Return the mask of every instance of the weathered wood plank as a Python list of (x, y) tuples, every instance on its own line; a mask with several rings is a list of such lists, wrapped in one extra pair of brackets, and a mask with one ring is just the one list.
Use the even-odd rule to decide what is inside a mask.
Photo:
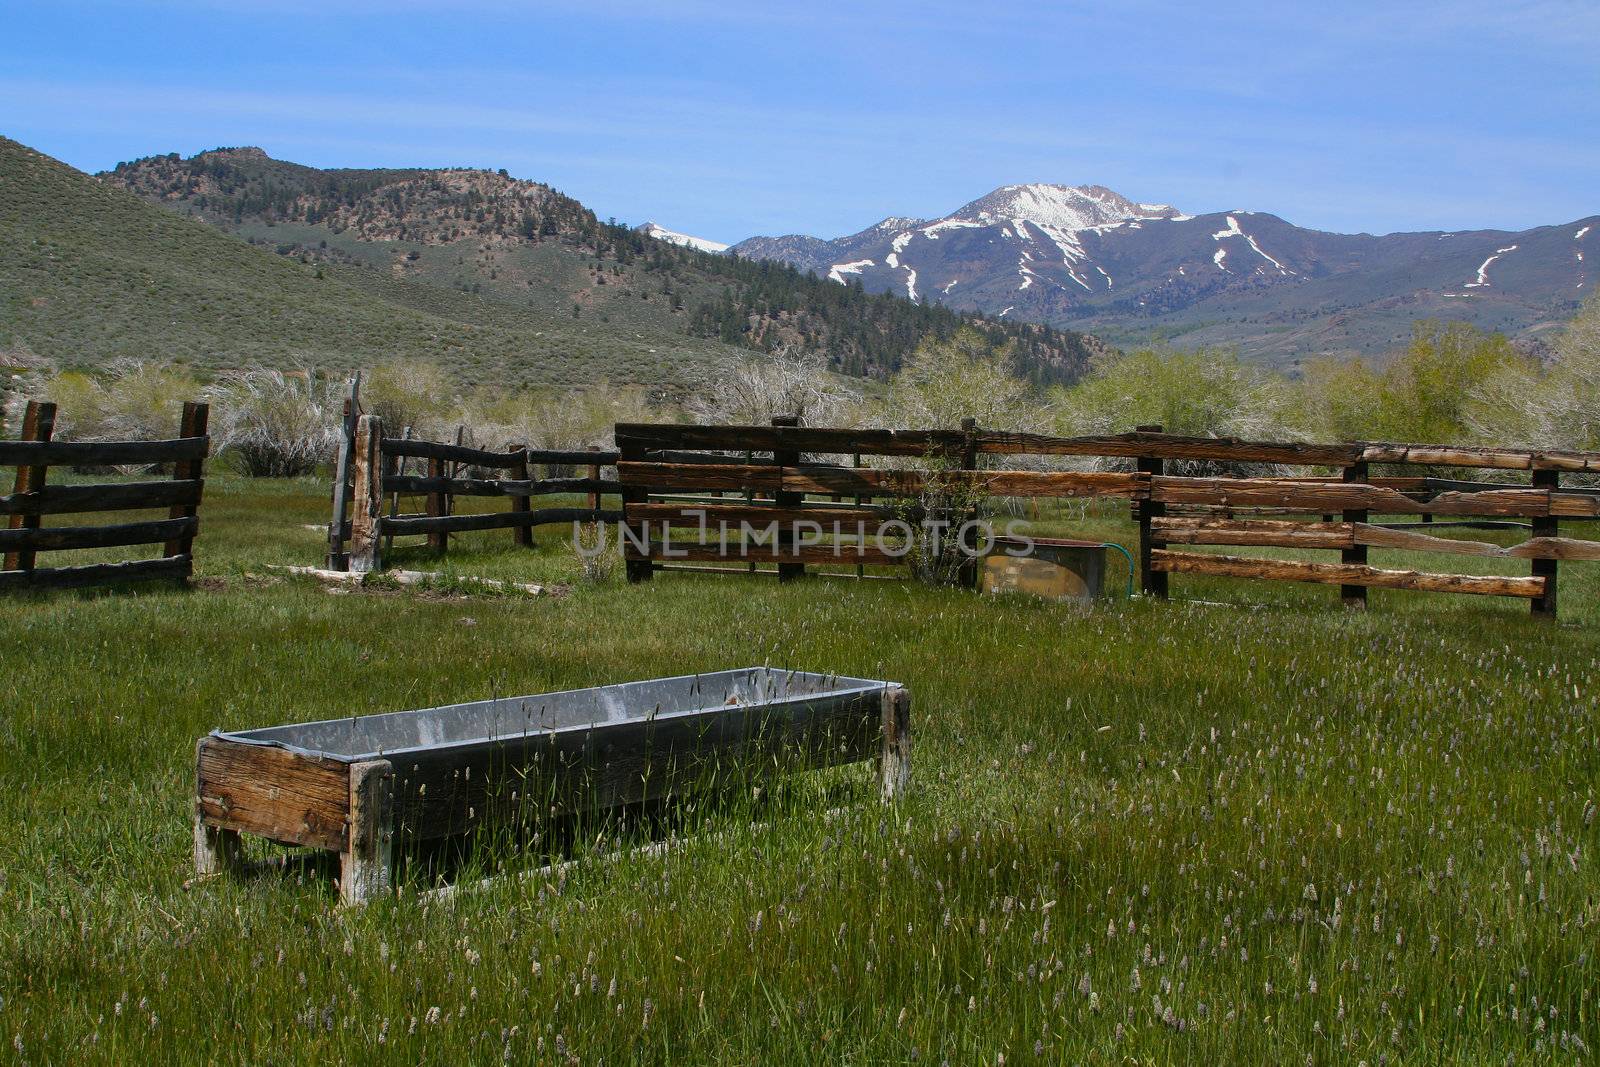
[(1394, 490), (1363, 483), (1321, 483), (1250, 479), (1156, 477), (1151, 485), (1152, 500), (1174, 504), (1197, 504), (1241, 508), (1264, 507), (1291, 508), (1311, 512), (1362, 510), (1392, 514), (1477, 515), (1496, 516), (1544, 516), (1551, 512), (1551, 495), (1548, 490), (1515, 488), (1467, 492), (1442, 492), (1431, 500), (1420, 501)]
[(350, 776), (348, 764), (330, 758), (297, 753), (273, 746), (246, 744), (210, 736), (200, 742), (197, 758), (197, 809), (203, 821), (216, 827), (255, 834), (283, 843), (343, 851), (349, 847), (348, 827)]
[(145, 509), (200, 503), (202, 486), (199, 480), (164, 480), (145, 482), (45, 486), (34, 492), (15, 493), (0, 498), (0, 515), (35, 515)]
[(530, 511), (440, 516), (436, 517), (414, 515), (385, 518), (383, 524), (385, 535), (431, 534), (440, 532), (453, 533), (506, 529), (572, 522), (621, 522), (624, 514), (619, 510), (592, 511), (581, 508), (549, 508)]
[(194, 534), (199, 522), (193, 517), (92, 527), (62, 527), (31, 529), (0, 530), (0, 549), (58, 550), (115, 547), (163, 542), (169, 539)]
[(1600, 517), (1600, 495), (1555, 490), (1551, 490), (1549, 516), (1556, 518), (1591, 518)]
[(636, 487), (654, 490), (733, 491), (749, 489), (775, 493), (782, 488), (782, 468), (770, 465), (734, 464), (674, 464), (623, 460), (618, 463), (619, 480), (624, 487)]
[(581, 450), (553, 450), (531, 449), (527, 450), (528, 463), (541, 464), (559, 464), (577, 466), (614, 465), (621, 456), (617, 451), (597, 449)]
[(1382, 569), (1358, 564), (1278, 560), (1159, 550), (1152, 553), (1152, 566), (1161, 571), (1228, 577), (1268, 579), (1325, 584), (1510, 596), (1532, 599), (1543, 595), (1545, 584), (1543, 578), (1450, 575)]
[(199, 436), (168, 440), (88, 442), (46, 441), (0, 441), (0, 466), (113, 466), (166, 463), (205, 458), (209, 450), (209, 437)]
[(36, 588), (76, 588), (136, 581), (187, 578), (192, 572), (192, 557), (187, 555), (153, 559), (55, 568), (37, 568), (27, 571), (0, 571), (0, 592)]
[(1471, 467), (1486, 469), (1591, 472), (1600, 471), (1600, 453), (1556, 450), (1533, 450), (1508, 448), (1369, 442), (1361, 446), (1363, 460), (1373, 463)]
[(1162, 541), (1176, 544), (1281, 547), (1312, 549), (1346, 549), (1355, 544), (1352, 525), (1344, 522), (1304, 522), (1162, 517), (1152, 520), (1151, 531)]
[(805, 453), (923, 456), (933, 454), (958, 454), (964, 443), (964, 435), (958, 431), (834, 428), (787, 426), (706, 426), (620, 423), (614, 428), (619, 448), (626, 442), (644, 451), (665, 450), (709, 450), (731, 452), (764, 452), (787, 451)]
[(1139, 432), (1066, 438), (1035, 434), (984, 430), (978, 437), (978, 452), (989, 454), (1076, 455), (1135, 458), (1206, 460), (1248, 463), (1321, 466), (1343, 466), (1359, 458), (1360, 446), (1352, 444), (1310, 444), (1244, 441), (1230, 438), (1203, 438), (1153, 432)]
[(612, 465), (619, 459), (619, 452), (606, 450), (514, 449), (502, 452), (474, 448), (462, 445), (413, 439), (391, 439), (384, 440), (383, 451), (386, 456), (423, 458), (474, 466), (502, 469), (515, 469), (520, 461), (532, 464), (586, 465), (591, 464)]
[(753, 526), (764, 527), (770, 523), (816, 522), (826, 530), (831, 530), (836, 526), (849, 531), (859, 522), (875, 528), (886, 518), (893, 517), (891, 509), (868, 507), (857, 508), (840, 506), (788, 508), (741, 504), (711, 504), (646, 503), (626, 505), (624, 510), (628, 521), (691, 527), (703, 525), (713, 528), (724, 522), (733, 525), (748, 522)]
[(621, 493), (621, 482), (581, 477), (545, 479), (473, 479), (424, 476), (396, 476), (384, 479), (385, 493), (422, 494), (446, 493), (450, 495), (527, 497), (537, 495), (596, 492), (612, 494)]
[(504, 452), (497, 452), (442, 442), (388, 437), (382, 443), (383, 456), (412, 457), (501, 469), (510, 469), (526, 458), (526, 451), (521, 449)]

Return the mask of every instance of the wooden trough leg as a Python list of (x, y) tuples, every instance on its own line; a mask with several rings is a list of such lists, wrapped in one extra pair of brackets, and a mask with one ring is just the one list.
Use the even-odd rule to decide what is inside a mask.
[(903, 687), (896, 686), (885, 689), (882, 695), (882, 747), (879, 763), (881, 797), (884, 803), (892, 803), (904, 794), (910, 783), (911, 761), (910, 693)]
[(239, 832), (212, 826), (204, 822), (198, 811), (194, 819), (193, 854), (196, 876), (202, 878), (239, 873), (243, 869), (242, 842)]
[(387, 759), (354, 763), (350, 769), (348, 847), (341, 855), (340, 897), (343, 905), (359, 905), (388, 893), (392, 883), (393, 823), (393, 766)]
[(200, 810), (200, 796), (203, 786), (201, 771), (201, 757), (210, 738), (201, 738), (196, 745), (196, 805), (193, 830), (193, 854), (196, 876), (200, 878), (239, 873), (243, 869), (242, 842), (240, 832), (210, 825), (205, 822)]

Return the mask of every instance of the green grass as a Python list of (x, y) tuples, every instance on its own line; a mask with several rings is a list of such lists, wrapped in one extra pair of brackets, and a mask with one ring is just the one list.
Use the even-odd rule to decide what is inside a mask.
[[(1090, 610), (897, 583), (660, 576), (646, 587), (584, 583), (555, 530), (521, 553), (504, 532), (463, 537), (442, 568), (567, 584), (563, 597), (463, 597), (443, 591), (339, 593), (273, 576), (267, 563), (318, 561), (326, 488), (316, 481), (253, 484), (222, 476), (208, 484), (195, 589), (27, 597), (0, 601), (0, 662), (10, 689), (0, 720), (0, 803), (11, 831), (0, 840), (0, 1034), (29, 1062), (605, 1062), (1273, 1062), (1589, 1062), (1600, 1042), (1596, 1020), (1597, 798), (1595, 567), (1563, 566), (1564, 624), (1535, 624), (1520, 603), (1375, 591), (1370, 612), (1344, 612), (1334, 589), (1174, 578), (1174, 592), (1224, 606), (1113, 600)], [(340, 912), (325, 876), (297, 871), (188, 886), (193, 740), (205, 732), (767, 662), (904, 681), (914, 693), (914, 793), (892, 812), (871, 801), (864, 767), (804, 777), (766, 796), (688, 812), (680, 850), (601, 863), (618, 842), (587, 837), (566, 875), (514, 880), (448, 904), (423, 902), (413, 880), (397, 900)], [(475, 869), (528, 869), (544, 856), (486, 841), (471, 857)], [(1108, 507), (1073, 530), (1126, 539), (1128, 525)], [(1380, 566), (1422, 562), (1373, 553)], [(413, 549), (406, 566), (436, 565)]]

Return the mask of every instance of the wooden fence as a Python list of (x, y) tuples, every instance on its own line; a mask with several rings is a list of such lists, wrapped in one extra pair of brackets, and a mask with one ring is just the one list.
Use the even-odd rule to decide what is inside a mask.
[[(616, 463), (618, 454), (599, 450), (567, 451), (514, 448), (501, 452), (403, 437), (386, 437), (380, 417), (359, 414), (354, 404), (347, 403), (348, 436), (339, 453), (335, 475), (333, 515), (330, 522), (328, 568), (361, 572), (382, 570), (384, 550), (396, 536), (423, 535), (432, 549), (445, 552), (453, 532), (511, 529), (517, 546), (533, 546), (533, 529), (539, 525), (621, 521), (622, 512), (602, 508), (601, 495), (620, 493), (620, 483), (601, 478), (601, 467)], [(455, 514), (455, 499), (464, 496), (507, 497), (510, 508), (502, 512)], [(533, 508), (533, 499), (542, 495), (587, 493), (586, 507)], [(587, 476), (533, 478), (530, 473), (537, 465), (587, 468)], [(399, 509), (402, 498), (422, 498), (424, 511), (404, 514)], [(415, 459), (426, 473), (409, 473), (407, 467)]]
[[(1113, 497), (1129, 499), (1136, 522), (1143, 592), (1165, 598), (1171, 573), (1286, 580), (1339, 585), (1345, 603), (1363, 605), (1370, 587), (1525, 597), (1537, 615), (1556, 615), (1559, 560), (1600, 560), (1600, 543), (1560, 537), (1559, 522), (1600, 518), (1600, 492), (1560, 486), (1562, 474), (1600, 474), (1600, 453), (1378, 443), (1308, 444), (1183, 437), (1145, 426), (1130, 434), (1070, 438), (987, 430), (968, 424), (960, 430), (869, 430), (801, 427), (791, 422), (769, 426), (617, 425), (616, 436), (627, 534), (624, 545), (630, 581), (640, 581), (673, 562), (777, 562), (780, 581), (804, 574), (808, 564), (842, 561), (878, 565), (904, 564), (905, 556), (882, 549), (890, 514), (871, 500), (916, 497), (935, 480), (999, 497)], [(1526, 578), (1388, 571), (1367, 564), (1370, 547), (1530, 560)], [(1371, 521), (1374, 515), (1460, 519), (1471, 525), (1527, 526), (1532, 536), (1514, 547), (1445, 538)], [(985, 469), (987, 456), (1092, 457), (1127, 461), (1129, 472), (1094, 472)], [(1175, 476), (1165, 472), (1173, 460), (1323, 469), (1297, 477)], [(786, 528), (762, 546), (724, 538), (682, 544), (666, 534), (670, 527), (725, 528), (747, 522)], [(1204, 544), (1338, 550), (1338, 563), (1269, 559), (1186, 550)], [(1529, 484), (1368, 473), (1377, 464), (1401, 469), (1451, 467), (1498, 472), (1527, 472)], [(805, 454), (930, 458), (946, 467), (935, 472), (803, 461)], [(835, 533), (832, 543), (808, 542), (793, 535), (796, 523), (816, 524)], [(690, 494), (730, 492), (744, 499), (693, 498)]]
[[(13, 492), (0, 498), (0, 512), (9, 518), (0, 536), (5, 561), (0, 572), (0, 591), (55, 587), (83, 587), (150, 579), (186, 580), (192, 573), (192, 558), (203, 486), (203, 465), (209, 450), (207, 404), (185, 403), (175, 440), (70, 442), (53, 440), (56, 406), (48, 402), (28, 402), (20, 441), (0, 441), (0, 466), (16, 467)], [(99, 468), (172, 464), (171, 478), (144, 481), (48, 485), (47, 477), (50, 467)], [(159, 543), (163, 554), (156, 558), (60, 567), (37, 567), (39, 552), (127, 547)], [(96, 526), (44, 526), (44, 516), (154, 509), (168, 509), (167, 517)]]

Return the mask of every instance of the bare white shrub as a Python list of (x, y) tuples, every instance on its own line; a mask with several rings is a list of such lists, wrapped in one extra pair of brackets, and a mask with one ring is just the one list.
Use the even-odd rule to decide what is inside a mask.
[(798, 415), (803, 425), (837, 426), (859, 395), (828, 370), (825, 357), (784, 347), (765, 357), (754, 357), (726, 373), (705, 380), (683, 407), (695, 421), (720, 424), (765, 425), (777, 416)]
[(309, 474), (330, 457), (337, 443), (342, 381), (328, 379), (308, 370), (292, 372), (255, 369), (225, 373), (213, 384), (213, 433), (221, 451), (232, 456), (242, 471), (251, 477), (291, 477)]

